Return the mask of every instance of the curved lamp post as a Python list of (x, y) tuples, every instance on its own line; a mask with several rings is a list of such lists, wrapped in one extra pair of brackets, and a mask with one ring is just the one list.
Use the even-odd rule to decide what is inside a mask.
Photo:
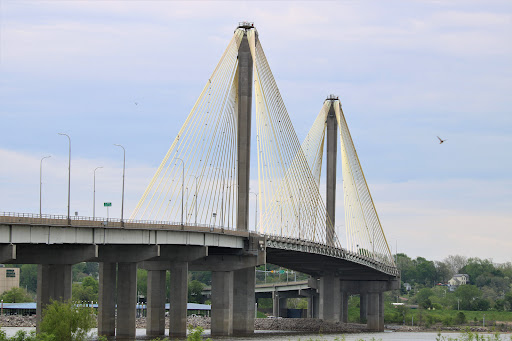
[(48, 156), (44, 156), (40, 161), (40, 206), (40, 218), (42, 218), (42, 163), (44, 159), (49, 158), (52, 156), (50, 155)]
[(68, 168), (68, 207), (67, 205), (68, 210), (67, 211), (68, 223), (70, 223), (70, 179), (71, 159), (71, 140), (69, 135), (64, 133), (59, 133), (57, 134), (65, 136), (68, 138), (69, 146)]

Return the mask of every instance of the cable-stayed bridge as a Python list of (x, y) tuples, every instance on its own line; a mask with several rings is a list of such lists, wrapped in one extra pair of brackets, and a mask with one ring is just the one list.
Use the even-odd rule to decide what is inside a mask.
[[(0, 216), (0, 262), (40, 263), (38, 281), (38, 310), (52, 298), (66, 298), (71, 294), (67, 284), (71, 264), (86, 260), (100, 262), (99, 333), (107, 336), (134, 337), (134, 284), (137, 266), (148, 269), (148, 335), (164, 335), (165, 273), (171, 270), (171, 336), (183, 336), (186, 331), (187, 272), (191, 269), (212, 271), (212, 335), (248, 334), (254, 332), (255, 266), (268, 262), (309, 274), (318, 282), (317, 293), (309, 297), (310, 316), (332, 321), (347, 321), (348, 294), (362, 294), (361, 314), (368, 322), (369, 330), (383, 330), (382, 291), (398, 288), (399, 276), (381, 225), (338, 98), (332, 95), (326, 99), (310, 131), (302, 143), (298, 139), (253, 24), (240, 23), (222, 56), (132, 214), (130, 219), (116, 223), (85, 219), (8, 215)], [(341, 154), (343, 197), (345, 216), (345, 236), (335, 230), (336, 184), (338, 137)], [(256, 130), (257, 190), (250, 191), (251, 153), (253, 104)], [(257, 200), (257, 220), (252, 229), (249, 222), (249, 197), (252, 193)], [(326, 201), (321, 196), (321, 176), (324, 163), (326, 176)], [(115, 322), (115, 291), (117, 291), (117, 328)], [(68, 257), (55, 257), (59, 252)]]

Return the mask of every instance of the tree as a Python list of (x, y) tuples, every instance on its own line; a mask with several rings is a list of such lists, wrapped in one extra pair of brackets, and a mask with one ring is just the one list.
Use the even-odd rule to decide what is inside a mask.
[(37, 281), (38, 265), (36, 264), (23, 264), (20, 268), (20, 287), (24, 287), (29, 292), (37, 293)]
[(456, 297), (460, 300), (460, 309), (465, 310), (471, 310), (473, 301), (481, 297), (482, 293), (476, 286), (472, 285), (461, 285), (456, 289), (455, 293)]
[(92, 277), (88, 276), (83, 278), (81, 283), (74, 283), (72, 287), (72, 297), (74, 301), (85, 302), (98, 301), (98, 281)]
[(445, 258), (443, 262), (446, 263), (450, 271), (450, 278), (455, 274), (460, 273), (460, 269), (462, 269), (467, 263), (467, 258), (463, 256), (459, 255), (449, 255), (449, 256)]
[(55, 339), (61, 341), (83, 341), (87, 340), (87, 335), (90, 330), (95, 324), (95, 317), (93, 311), (89, 308), (78, 306), (70, 302), (51, 301), (53, 302), (44, 309), (40, 326), (40, 332), (55, 336)]
[(138, 295), (141, 295), (145, 297), (147, 296), (147, 270), (143, 269), (137, 269), (137, 291)]
[(193, 280), (189, 282), (188, 287), (188, 302), (193, 303), (202, 303), (202, 292), (204, 288), (205, 285), (197, 280)]
[(427, 309), (432, 307), (432, 303), (430, 299), (429, 298), (434, 295), (433, 291), (431, 289), (427, 288), (422, 288), (416, 295), (416, 300), (419, 305), (423, 308)]
[(33, 299), (25, 289), (14, 287), (16, 288), (11, 288), (10, 290), (6, 291), (0, 295), (0, 299), (7, 303), (14, 303), (31, 302), (35, 301)]
[(450, 269), (447, 263), (439, 261), (435, 261), (435, 264), (437, 281), (442, 283), (446, 283), (452, 276)]
[(416, 278), (418, 283), (420, 283), (431, 286), (435, 282), (437, 277), (436, 274), (436, 269), (433, 261), (429, 261), (422, 257), (417, 257), (414, 261), (416, 269)]

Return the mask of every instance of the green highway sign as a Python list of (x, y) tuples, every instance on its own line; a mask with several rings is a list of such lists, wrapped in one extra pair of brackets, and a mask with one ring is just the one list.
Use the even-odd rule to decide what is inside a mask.
[(104, 205), (104, 207), (111, 207), (112, 205), (112, 203), (110, 202), (105, 202)]

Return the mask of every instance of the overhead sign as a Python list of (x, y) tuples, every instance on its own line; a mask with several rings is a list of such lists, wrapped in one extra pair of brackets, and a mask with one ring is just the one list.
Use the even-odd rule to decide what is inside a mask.
[(112, 203), (110, 202), (105, 202), (104, 205), (104, 207), (111, 207), (112, 205)]

